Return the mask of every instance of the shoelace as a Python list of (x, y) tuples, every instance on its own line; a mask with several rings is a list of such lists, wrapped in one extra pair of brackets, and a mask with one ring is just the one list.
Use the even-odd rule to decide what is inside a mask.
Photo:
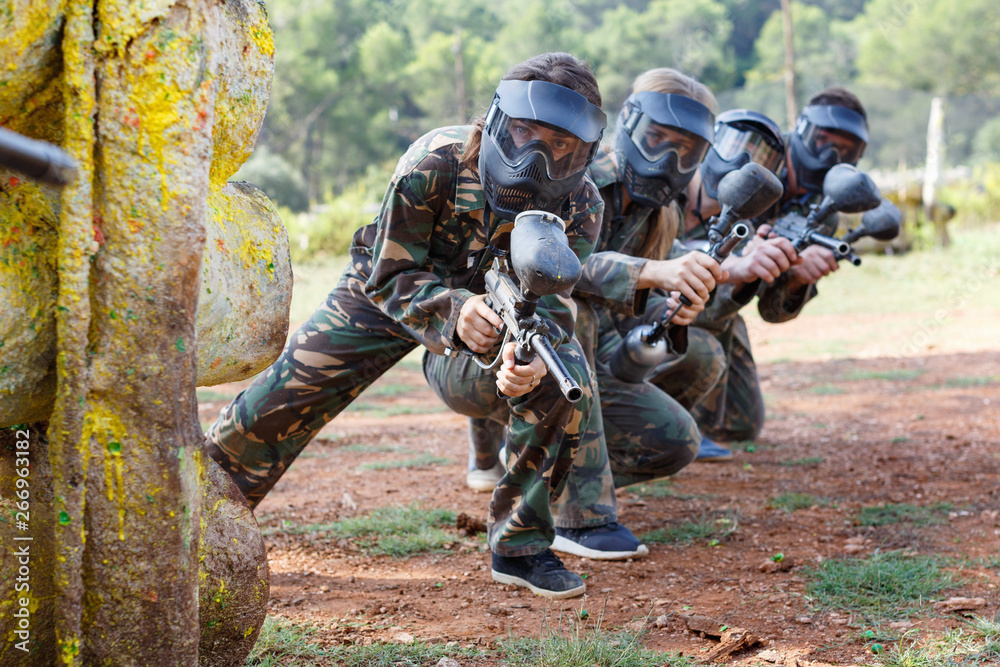
[(550, 550), (546, 548), (546, 550), (534, 556), (534, 564), (542, 567), (545, 572), (551, 572), (557, 570), (565, 570), (564, 566), (561, 560)]

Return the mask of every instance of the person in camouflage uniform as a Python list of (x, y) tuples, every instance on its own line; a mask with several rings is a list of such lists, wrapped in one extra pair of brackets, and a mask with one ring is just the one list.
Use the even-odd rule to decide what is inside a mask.
[[(586, 590), (580, 577), (567, 571), (548, 548), (554, 536), (550, 499), (560, 496), (596, 399), (596, 384), (574, 331), (576, 314), (568, 293), (540, 298), (537, 312), (551, 324), (550, 338), (567, 370), (584, 392), (577, 404), (566, 400), (538, 357), (528, 365), (514, 365), (511, 343), (503, 349), (503, 363), (494, 376), (461, 356), (438, 356), (460, 346), (481, 354), (495, 345), (502, 321), (484, 304), (484, 274), (494, 254), (506, 251), (516, 212), (530, 208), (549, 210), (565, 219), (569, 245), (582, 260), (590, 254), (597, 239), (603, 204), (592, 183), (584, 177), (606, 123), (595, 78), (585, 63), (565, 53), (539, 55), (511, 69), (498, 88), (486, 124), (440, 128), (419, 138), (400, 160), (375, 221), (355, 233), (345, 274), (323, 304), (290, 338), (284, 353), (225, 409), (208, 433), (208, 454), (223, 466), (255, 507), (314, 436), (375, 380), (418, 345), (424, 345), (445, 371), (469, 380), (467, 400), (481, 414), (506, 415), (509, 436), (508, 471), (493, 493), (487, 526), (495, 580), (523, 586), (548, 597), (571, 597)], [(514, 182), (509, 162), (542, 162), (544, 177)], [(531, 110), (511, 116), (509, 108)]]
[[(797, 254), (784, 249), (791, 264), (771, 267), (770, 276), (764, 275), (722, 288), (692, 326), (714, 334), (726, 353), (726, 377), (693, 412), (703, 433), (723, 441), (756, 440), (765, 422), (765, 408), (745, 321), (737, 312), (757, 296), (757, 309), (764, 321), (776, 324), (796, 318), (806, 303), (818, 294), (816, 282), (839, 267), (832, 251), (813, 244)], [(767, 165), (778, 172), (784, 186), (784, 196), (771, 210), (757, 218), (756, 245), (769, 243), (784, 246), (786, 239), (768, 239), (769, 223), (789, 214), (807, 215), (811, 205), (821, 200), (823, 179), (829, 168), (841, 162), (856, 164), (868, 140), (865, 110), (856, 96), (841, 88), (830, 88), (813, 97), (800, 118), (796, 130), (781, 141), (784, 166), (769, 161)], [(705, 220), (720, 209), (713, 190), (724, 172), (741, 165), (735, 154), (722, 157), (712, 151), (700, 169), (699, 179), (692, 180), (683, 241), (704, 242), (707, 238)], [(754, 124), (761, 136), (773, 140), (778, 131), (773, 121), (753, 112), (739, 109), (730, 116), (734, 132), (752, 133)], [(748, 149), (743, 158), (763, 163), (770, 160), (771, 151), (755, 152), (752, 158)], [(836, 214), (825, 221), (820, 233), (833, 234), (838, 226)], [(718, 447), (721, 451), (712, 460), (732, 458), (727, 449)], [(747, 146), (762, 147), (766, 142), (748, 139)]]
[[(693, 305), (681, 308), (676, 320), (680, 325), (690, 322), (704, 304), (718, 281), (727, 277), (716, 262), (703, 253), (678, 252), (674, 258), (667, 258), (679, 225), (679, 210), (670, 203), (691, 177), (711, 141), (714, 97), (706, 87), (673, 69), (661, 68), (640, 75), (619, 118), (615, 152), (599, 154), (589, 170), (606, 204), (598, 249), (585, 263), (583, 275), (573, 292), (594, 339), (584, 350), (592, 355), (598, 380), (600, 420), (592, 419), (595, 429), (603, 429), (614, 484), (589, 484), (589, 493), (566, 493), (556, 502), (559, 517), (554, 549), (590, 558), (611, 559), (642, 555), (621, 545), (610, 530), (605, 535), (594, 530), (585, 535), (568, 527), (573, 520), (599, 512), (614, 501), (614, 488), (674, 475), (694, 458), (702, 438), (689, 411), (717, 383), (725, 369), (722, 348), (713, 336), (699, 330), (691, 337), (683, 326), (673, 328), (671, 344), (677, 351), (690, 349), (688, 354), (657, 369), (658, 375), (684, 378), (684, 385), (669, 395), (655, 382), (626, 382), (612, 375), (608, 364), (622, 337), (634, 325), (660, 316), (671, 304), (665, 295), (674, 290), (687, 296)], [(493, 463), (503, 433), (484, 420), (470, 424), (471, 460), (484, 469)], [(575, 480), (596, 481), (604, 460), (584, 457), (582, 448), (575, 461), (568, 489), (573, 490)]]

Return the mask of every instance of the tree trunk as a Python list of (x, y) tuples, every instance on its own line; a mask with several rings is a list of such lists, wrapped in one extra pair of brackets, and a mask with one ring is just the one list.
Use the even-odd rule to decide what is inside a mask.
[[(262, 5), (252, 1), (170, 0), (61, 3), (38, 0), (14, 12), (13, 51), (0, 53), (0, 83), (6, 91), (0, 109), (12, 129), (64, 145), (80, 164), (78, 180), (61, 195), (13, 176), (4, 179), (0, 207), (0, 291), (13, 307), (0, 318), (0, 353), (24, 351), (42, 342), (44, 363), (25, 388), (49, 422), (0, 430), (0, 513), (7, 516), (26, 502), (25, 519), (1, 532), (0, 658), (22, 664), (180, 665), (240, 663), (252, 646), (264, 617), (267, 594), (266, 552), (253, 516), (228, 477), (203, 456), (195, 390), (199, 352), (196, 323), (200, 290), (212, 264), (202, 264), (208, 219), (220, 223), (212, 252), (264, 277), (222, 284), (213, 307), (223, 323), (252, 319), (256, 311), (239, 309), (242, 300), (257, 299), (287, 264), (287, 247), (272, 205), (249, 186), (225, 184), (250, 153), (264, 115), (273, 64), (273, 40)], [(222, 344), (207, 351), (211, 371), (235, 355)], [(1, 356), (0, 395), (5, 409), (10, 385), (5, 361)], [(256, 331), (247, 340), (273, 345), (274, 335)], [(22, 567), (31, 571), (24, 590), (16, 590)], [(14, 549), (29, 549), (22, 564)]]

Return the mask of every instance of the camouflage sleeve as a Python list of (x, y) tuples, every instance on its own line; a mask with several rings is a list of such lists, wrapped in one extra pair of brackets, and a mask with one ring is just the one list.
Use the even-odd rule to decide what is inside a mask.
[(452, 185), (456, 167), (455, 162), (445, 157), (445, 152), (428, 152), (426, 148), (415, 144), (400, 160), (376, 219), (377, 235), (372, 252), (372, 271), (365, 287), (366, 294), (385, 314), (401, 324), (422, 344), (435, 353), (442, 354), (445, 348), (453, 346), (458, 314), (472, 292), (448, 287), (442, 278), (430, 270), (429, 254), (434, 246), (448, 243), (450, 239), (441, 237), (456, 232), (458, 225), (442, 225), (442, 218), (453, 216), (450, 201), (455, 189)]
[(796, 290), (789, 288), (787, 284), (787, 273), (783, 274), (771, 285), (763, 285), (759, 292), (758, 303), (758, 311), (764, 321), (771, 323), (782, 323), (796, 318), (806, 303), (817, 295), (818, 291), (815, 284), (806, 285)]
[(588, 299), (599, 305), (610, 308), (628, 315), (639, 316), (645, 309), (649, 293), (648, 289), (638, 289), (638, 277), (643, 266), (650, 260), (609, 250), (593, 253), (583, 266), (583, 274), (575, 289), (577, 295)]
[[(570, 215), (565, 219), (567, 226), (566, 231), (569, 245), (585, 267), (598, 242), (604, 204), (593, 182), (587, 177), (571, 196)], [(555, 327), (549, 333), (554, 346), (569, 341), (574, 335), (577, 308), (571, 295), (573, 290), (571, 289), (559, 294), (547, 296), (539, 300), (537, 313)]]
[[(764, 321), (771, 323), (782, 323), (796, 318), (806, 303), (819, 294), (815, 284), (807, 285), (793, 290), (787, 285), (788, 273), (783, 273), (775, 282), (769, 285), (761, 283), (758, 293), (758, 311)], [(822, 235), (834, 235), (839, 226), (839, 214), (835, 212), (828, 217), (820, 226), (818, 230)]]

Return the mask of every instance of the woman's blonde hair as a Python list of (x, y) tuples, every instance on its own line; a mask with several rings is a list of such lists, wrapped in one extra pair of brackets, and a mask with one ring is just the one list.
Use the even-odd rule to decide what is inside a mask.
[[(649, 70), (641, 74), (634, 80), (632, 93), (649, 92), (680, 95), (691, 98), (709, 108), (713, 114), (717, 114), (719, 106), (715, 96), (709, 88), (697, 80), (674, 69), (664, 67)], [(639, 253), (642, 257), (658, 260), (665, 259), (678, 232), (684, 214), (677, 202), (673, 201), (659, 210), (656, 223), (648, 226), (647, 236)]]

